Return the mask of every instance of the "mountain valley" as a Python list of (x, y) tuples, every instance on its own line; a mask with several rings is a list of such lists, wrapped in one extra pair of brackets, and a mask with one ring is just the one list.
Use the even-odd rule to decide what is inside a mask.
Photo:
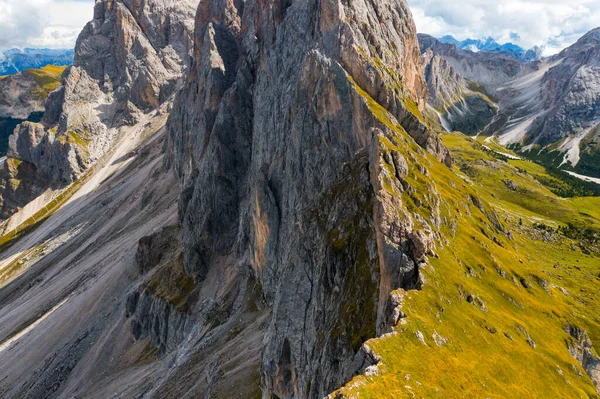
[(93, 17), (78, 38), (72, 66), (23, 71), (0, 79), (0, 114), (14, 124), (0, 178), (0, 398), (344, 398), (475, 397), (498, 398), (600, 398), (600, 185), (566, 173), (598, 177), (600, 87), (597, 83), (600, 42), (597, 29), (552, 58), (465, 50), (417, 32), (406, 0), (296, 0), (96, 0)]

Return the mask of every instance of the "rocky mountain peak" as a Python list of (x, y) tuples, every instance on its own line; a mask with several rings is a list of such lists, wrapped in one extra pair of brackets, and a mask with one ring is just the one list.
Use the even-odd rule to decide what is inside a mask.
[[(276, 397), (322, 397), (343, 383), (368, 363), (359, 343), (387, 329), (389, 293), (395, 288), (418, 286), (417, 264), (423, 249), (432, 246), (432, 227), (418, 233), (409, 219), (401, 221), (387, 214), (400, 203), (379, 197), (382, 176), (380, 169), (386, 140), (399, 140), (399, 134), (416, 143), (440, 161), (450, 164), (449, 153), (421, 116), (428, 93), (422, 74), (414, 24), (405, 1), (264, 1), (201, 0), (196, 20), (194, 63), (169, 119), (168, 166), (174, 166), (182, 186), (179, 215), (183, 230), (184, 269), (202, 285), (209, 284), (216, 270), (234, 270), (260, 285), (266, 302), (273, 311), (260, 361), (265, 392)], [(362, 307), (357, 323), (339, 324), (344, 310), (334, 298), (340, 296)], [(331, 240), (335, 227), (346, 222), (359, 227), (354, 233), (344, 229), (338, 239), (348, 243), (337, 251)], [(397, 222), (399, 231), (388, 238), (383, 232)], [(397, 158), (398, 173), (405, 173), (406, 161)], [(215, 299), (226, 294), (227, 288), (221, 285)], [(291, 286), (303, 295), (289, 295)], [(367, 242), (368, 254), (361, 251)], [(354, 242), (353, 234), (363, 238)]]
[(82, 69), (105, 90), (116, 87), (116, 99), (121, 102), (131, 101), (135, 106), (145, 111), (153, 109), (166, 100), (174, 91), (175, 83), (188, 63), (192, 45), (190, 38), (197, 2), (193, 0), (181, 1), (125, 0), (121, 1), (97, 1), (95, 7), (93, 20), (87, 24), (78, 39), (75, 54), (74, 66)]
[[(189, 63), (193, 45), (192, 37), (197, 1), (102, 0), (95, 3), (93, 20), (87, 24), (77, 40), (74, 63), (63, 76), (60, 88), (50, 94), (45, 106), (45, 114), (41, 124), (27, 124), (17, 129), (11, 141), (10, 156), (27, 163), (37, 176), (29, 176), (18, 186), (28, 194), (10, 193), (11, 197), (20, 199), (2, 207), (2, 215), (11, 215), (19, 206), (25, 204), (51, 186), (59, 186), (73, 182), (112, 147), (122, 127), (136, 124), (144, 114), (157, 109), (173, 95)], [(3, 180), (5, 189), (9, 189), (8, 181), (15, 177), (5, 167)], [(40, 136), (41, 132), (46, 132), (34, 143), (27, 137)], [(32, 159), (27, 154), (33, 151), (39, 155)], [(44, 147), (24, 149), (36, 143)], [(48, 181), (45, 185), (39, 185), (39, 181)]]

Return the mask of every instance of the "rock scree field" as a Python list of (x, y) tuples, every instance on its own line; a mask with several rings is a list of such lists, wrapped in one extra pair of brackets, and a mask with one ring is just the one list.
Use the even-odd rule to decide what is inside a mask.
[[(78, 37), (72, 66), (31, 69), (0, 78), (0, 114), (10, 136), (0, 172), (0, 398), (253, 398), (274, 399), (333, 398), (600, 398), (600, 184), (578, 178), (576, 164), (552, 164), (546, 156), (569, 146), (574, 133), (554, 132), (556, 115), (570, 118), (582, 105), (571, 96), (598, 53), (595, 30), (550, 60), (512, 45), (475, 53), (418, 33), (406, 0), (96, 0), (92, 19)], [(587, 130), (596, 111), (590, 111), (569, 126)], [(581, 165), (595, 165), (591, 150), (580, 152)], [(579, 141), (590, 149), (597, 129)], [(588, 84), (585, 99), (593, 102), (597, 92)], [(537, 105), (538, 95), (557, 100)]]

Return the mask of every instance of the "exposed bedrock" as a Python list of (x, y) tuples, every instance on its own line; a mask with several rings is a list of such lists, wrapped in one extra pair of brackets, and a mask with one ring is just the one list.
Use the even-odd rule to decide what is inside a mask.
[(384, 192), (384, 158), (395, 158), (397, 187), (413, 166), (384, 144), (393, 136), (405, 131), (423, 148), (444, 164), (452, 163), (447, 150), (425, 124), (421, 115), (427, 96), (414, 25), (405, 1), (358, 1), (351, 4), (336, 0), (309, 1), (201, 1), (196, 18), (195, 48), (192, 69), (170, 115), (167, 166), (175, 167), (182, 186), (180, 201), (184, 269), (201, 287), (212, 282), (209, 277), (218, 268), (235, 268), (237, 274), (257, 280), (272, 315), (264, 340), (261, 369), (264, 398), (324, 397), (371, 363), (361, 346), (368, 339), (389, 330), (390, 293), (397, 288), (411, 289), (420, 286), (418, 266), (424, 254), (433, 247), (437, 219), (415, 223), (402, 201)]
[[(45, 105), (46, 113), (40, 124), (26, 123), (17, 128), (10, 142), (9, 157), (26, 162), (29, 169), (36, 172), (18, 183), (23, 186), (19, 194), (5, 200), (8, 181), (16, 179), (15, 173), (6, 167), (2, 170), (0, 186), (0, 211), (3, 217), (8, 217), (51, 186), (61, 187), (76, 180), (108, 150), (122, 134), (120, 127), (134, 125), (143, 119), (143, 114), (158, 108), (173, 95), (189, 62), (192, 48), (193, 20), (198, 0), (177, 1), (171, 0), (102, 0), (95, 3), (93, 20), (88, 23), (77, 40), (74, 64), (62, 76), (62, 85), (49, 95)], [(46, 184), (39, 185), (39, 180), (46, 180)], [(33, 160), (29, 155), (33, 153), (37, 154)]]

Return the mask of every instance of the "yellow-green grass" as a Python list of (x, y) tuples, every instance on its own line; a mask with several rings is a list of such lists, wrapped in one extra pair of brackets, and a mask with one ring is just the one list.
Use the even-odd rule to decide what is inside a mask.
[(41, 244), (30, 249), (26, 251), (4, 268), (0, 270), (0, 287), (4, 286), (7, 282), (11, 280), (22, 271), (23, 267), (30, 261), (38, 259), (42, 254), (46, 247), (46, 244)]
[(494, 137), (490, 138), (489, 136), (480, 135), (473, 139), (478, 142), (494, 151), (502, 153), (509, 154), (515, 157), (522, 157), (511, 150), (503, 146), (496, 141)]
[[(6, 233), (0, 237), (0, 251), (4, 250), (14, 244), (20, 238), (35, 230), (41, 224), (65, 205), (90, 178), (94, 175), (95, 171), (104, 165), (114, 154), (118, 147), (118, 143), (104, 155), (80, 177), (73, 183), (67, 187), (55, 198), (43, 208), (34, 215), (23, 222), (13, 230)], [(8, 159), (6, 162), (20, 165), (22, 161)]]
[(60, 79), (66, 68), (65, 66), (48, 65), (39, 69), (28, 69), (23, 72), (32, 77), (40, 88), (36, 92), (41, 98), (45, 98), (60, 85)]
[(12, 244), (18, 239), (34, 229), (60, 209), (65, 203), (69, 201), (74, 194), (78, 191), (90, 175), (91, 168), (84, 176), (70, 185), (55, 198), (51, 201), (43, 208), (37, 212), (14, 229), (0, 237), (0, 251), (5, 249)]
[[(406, 292), (403, 311), (408, 316), (396, 328), (395, 333), (367, 342), (381, 359), (377, 375), (357, 377), (341, 390), (349, 397), (374, 398), (434, 397), (447, 398), (537, 398), (598, 397), (589, 377), (568, 350), (569, 335), (565, 330), (569, 324), (587, 330), (597, 353), (600, 345), (600, 319), (596, 295), (600, 290), (600, 259), (598, 249), (592, 245), (592, 255), (585, 255), (578, 243), (556, 232), (547, 232), (536, 227), (537, 222), (559, 227), (575, 220), (591, 227), (600, 228), (600, 198), (563, 199), (558, 197), (534, 178), (533, 173), (544, 173), (543, 168), (536, 164), (519, 165), (498, 160), (476, 142), (461, 134), (450, 134), (442, 137), (457, 161), (454, 171), (414, 149), (403, 132), (373, 99), (365, 97), (374, 115), (398, 134), (388, 145), (389, 151), (399, 151), (409, 162), (413, 186), (417, 188), (417, 196), (440, 193), (442, 224), (439, 234), (449, 242), (438, 244), (437, 255), (422, 269), (426, 282), (422, 290)], [(410, 210), (427, 218), (427, 210), (412, 207), (406, 193), (397, 193)], [(426, 165), (429, 177), (416, 172), (418, 165)], [(494, 217), (503, 225), (502, 231), (494, 227)], [(506, 179), (516, 183), (516, 190), (505, 184)], [(436, 344), (433, 335), (441, 337)], [(425, 344), (418, 338), (423, 335)]]
[(63, 144), (69, 144), (77, 146), (80, 150), (79, 155), (85, 159), (89, 159), (89, 146), (90, 140), (86, 132), (78, 133), (70, 129), (67, 133), (57, 138), (58, 141)]
[(48, 65), (39, 69), (28, 69), (24, 71), (35, 79), (36, 83), (45, 89), (51, 91), (55, 89), (60, 83), (60, 79), (66, 68), (65, 66)]

